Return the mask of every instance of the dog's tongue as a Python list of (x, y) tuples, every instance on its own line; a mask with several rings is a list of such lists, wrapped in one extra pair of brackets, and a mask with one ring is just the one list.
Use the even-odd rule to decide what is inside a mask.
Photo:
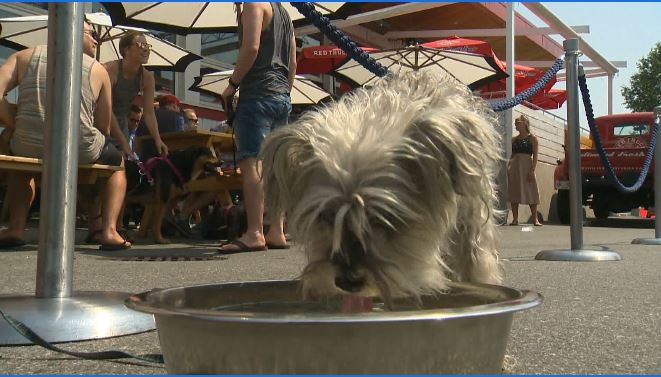
[(372, 298), (355, 295), (348, 295), (343, 298), (341, 310), (342, 313), (354, 313), (371, 312), (373, 308)]

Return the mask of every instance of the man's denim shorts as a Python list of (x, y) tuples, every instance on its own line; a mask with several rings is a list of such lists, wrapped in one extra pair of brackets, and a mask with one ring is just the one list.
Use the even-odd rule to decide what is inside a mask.
[(237, 142), (237, 161), (257, 156), (259, 152), (261, 145), (268, 133), (281, 126), (287, 125), (289, 115), (291, 111), (291, 103), (289, 94), (278, 94), (271, 96), (263, 97), (252, 99), (239, 99), (233, 124)]

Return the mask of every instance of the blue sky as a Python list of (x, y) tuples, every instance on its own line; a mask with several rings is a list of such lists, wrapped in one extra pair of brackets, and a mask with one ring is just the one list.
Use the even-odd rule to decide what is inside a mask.
[[(629, 84), (630, 76), (637, 71), (636, 65), (639, 59), (647, 55), (654, 44), (661, 41), (661, 3), (643, 2), (546, 2), (542, 3), (564, 22), (569, 25), (590, 25), (590, 34), (581, 34), (582, 38), (607, 59), (613, 61), (627, 60), (628, 68), (620, 68), (620, 72), (614, 77), (613, 104), (613, 113), (629, 112), (624, 103), (620, 91), (621, 87)], [(607, 77), (588, 79), (588, 86), (596, 116), (607, 114)], [(538, 26), (546, 26), (533, 15), (520, 3), (515, 5), (515, 9)], [(566, 106), (558, 111), (559, 115), (566, 117)], [(586, 124), (585, 116), (581, 115), (581, 124)]]

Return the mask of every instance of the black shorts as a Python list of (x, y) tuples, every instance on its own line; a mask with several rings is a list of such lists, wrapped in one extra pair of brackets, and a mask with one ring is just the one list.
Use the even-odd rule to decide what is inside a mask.
[(123, 158), (122, 154), (112, 141), (111, 142), (107, 137), (99, 158), (94, 162), (97, 164), (103, 164), (107, 165), (120, 166), (122, 162)]

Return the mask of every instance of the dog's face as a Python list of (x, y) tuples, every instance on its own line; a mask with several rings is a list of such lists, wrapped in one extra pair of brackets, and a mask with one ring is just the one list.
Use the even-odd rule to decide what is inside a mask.
[(221, 165), (221, 161), (217, 157), (213, 155), (210, 149), (205, 147), (190, 147), (183, 152), (190, 156), (190, 158), (193, 162), (190, 173), (189, 180), (194, 180), (209, 174), (215, 173)]
[(369, 90), (360, 90), (317, 112), (305, 114), (299, 121), (271, 134), (262, 146), (266, 202), (288, 215), (288, 223), (297, 243), (309, 257), (302, 276), (303, 292), (309, 298), (323, 298), (339, 295), (380, 296), (387, 301), (395, 297), (417, 296), (444, 291), (448, 280), (467, 280), (497, 283), (501, 276), (494, 244), (492, 216), (494, 196), (493, 178), (499, 155), (499, 139), (495, 129), (495, 117), (485, 104), (456, 83), (437, 79), (426, 74), (412, 74), (384, 80)]

